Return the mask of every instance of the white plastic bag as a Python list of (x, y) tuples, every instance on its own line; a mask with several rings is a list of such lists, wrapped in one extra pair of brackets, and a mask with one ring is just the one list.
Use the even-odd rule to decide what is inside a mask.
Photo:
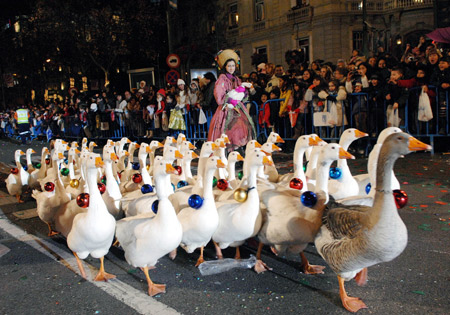
[(390, 104), (387, 109), (387, 122), (389, 127), (398, 127), (400, 126), (400, 122), (401, 120), (398, 115), (398, 109), (396, 109), (394, 110)]
[(255, 256), (251, 255), (250, 259), (240, 259), (240, 260), (228, 258), (219, 260), (205, 261), (199, 265), (199, 271), (203, 276), (216, 274), (228, 271), (235, 268), (249, 269), (255, 266), (257, 260)]
[(329, 120), (330, 122), (331, 114), (328, 112), (315, 112), (313, 115), (313, 122), (315, 127), (330, 126)]
[(200, 107), (199, 114), (199, 124), (204, 124), (208, 121), (207, 120), (206, 116), (204, 112)]
[(418, 114), (418, 120), (426, 122), (432, 119), (433, 115), (429, 98), (426, 92), (422, 89), (422, 91), (419, 97), (419, 101), (418, 106), (419, 107)]

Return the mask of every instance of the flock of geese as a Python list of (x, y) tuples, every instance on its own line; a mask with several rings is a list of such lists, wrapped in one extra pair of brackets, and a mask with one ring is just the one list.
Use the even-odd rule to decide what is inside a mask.
[[(277, 133), (272, 133), (263, 145), (254, 140), (247, 144), (244, 157), (236, 151), (226, 154), (227, 136), (223, 135), (214, 142), (204, 142), (199, 153), (194, 152), (195, 148), (182, 133), (177, 138), (167, 137), (163, 144), (157, 141), (138, 144), (125, 138), (115, 142), (109, 140), (103, 148), (101, 155), (94, 152), (95, 143), (83, 138), (81, 151), (76, 142), (68, 143), (60, 139), (54, 140), (49, 148), (42, 148), (40, 163), (32, 163), (33, 149), (15, 151), (15, 165), (6, 181), (8, 192), (21, 202), (22, 189), (26, 185), (33, 189), (32, 196), (36, 199), (38, 217), (49, 226), (49, 236), (59, 233), (66, 237), (68, 246), (75, 256), (82, 276), (87, 278), (81, 261), (89, 255), (100, 260), (100, 268), (95, 280), (104, 281), (116, 277), (105, 271), (103, 258), (108, 252), (113, 242), (124, 250), (126, 262), (142, 269), (146, 276), (149, 296), (165, 292), (165, 285), (152, 283), (148, 272), (165, 254), (174, 260), (179, 246), (189, 254), (200, 248), (200, 255), (195, 266), (204, 262), (203, 249), (212, 240), (216, 249), (217, 259), (223, 258), (221, 250), (230, 247), (236, 247), (236, 259), (240, 259), (239, 246), (254, 236), (259, 242), (255, 269), (258, 273), (270, 269), (261, 259), (261, 249), (267, 244), (275, 255), (291, 253), (300, 255), (302, 271), (307, 274), (323, 273), (324, 266), (311, 265), (303, 252), (309, 243), (315, 243), (318, 252), (338, 276), (341, 300), (345, 309), (354, 312), (367, 307), (361, 299), (348, 296), (343, 283), (354, 278), (360, 286), (366, 283), (368, 266), (395, 259), (407, 245), (407, 230), (398, 213), (393, 191), (400, 188), (393, 171), (395, 160), (413, 151), (432, 149), (431, 147), (392, 126), (382, 131), (369, 157), (367, 174), (352, 176), (346, 160), (355, 158), (347, 151), (352, 142), (368, 135), (355, 129), (345, 129), (338, 143), (327, 143), (314, 134), (301, 136), (296, 142), (293, 157), (293, 173), (279, 175), (272, 158), (272, 153), (281, 150), (275, 143), (284, 142)], [(190, 162), (198, 158), (197, 175), (192, 174)], [(243, 160), (243, 170), (236, 173), (236, 164)], [(21, 155), (26, 155), (26, 167), (21, 164)], [(338, 168), (329, 168), (336, 159)], [(138, 163), (133, 157), (137, 149)], [(162, 155), (155, 154), (162, 147)]]

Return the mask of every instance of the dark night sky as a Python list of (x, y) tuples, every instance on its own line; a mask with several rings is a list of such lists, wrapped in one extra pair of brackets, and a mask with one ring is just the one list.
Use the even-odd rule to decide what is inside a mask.
[(12, 22), (17, 14), (18, 15), (27, 14), (31, 12), (32, 4), (36, 1), (32, 0), (0, 0), (0, 12), (1, 24), (7, 23), (10, 18)]

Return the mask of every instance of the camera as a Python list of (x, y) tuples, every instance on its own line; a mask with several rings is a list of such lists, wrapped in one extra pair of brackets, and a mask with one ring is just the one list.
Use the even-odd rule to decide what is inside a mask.
[(411, 61), (415, 61), (415, 58), (411, 56), (407, 58), (409, 62), (410, 61), (411, 63)]

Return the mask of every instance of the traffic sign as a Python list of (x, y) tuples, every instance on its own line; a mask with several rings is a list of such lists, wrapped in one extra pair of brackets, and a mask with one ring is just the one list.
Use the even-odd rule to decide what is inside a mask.
[(166, 59), (166, 61), (167, 65), (171, 68), (178, 68), (180, 65), (180, 57), (178, 55), (174, 54), (169, 54)]
[(178, 71), (172, 69), (167, 72), (165, 77), (166, 81), (170, 84), (175, 85), (180, 77), (180, 73), (179, 75)]

